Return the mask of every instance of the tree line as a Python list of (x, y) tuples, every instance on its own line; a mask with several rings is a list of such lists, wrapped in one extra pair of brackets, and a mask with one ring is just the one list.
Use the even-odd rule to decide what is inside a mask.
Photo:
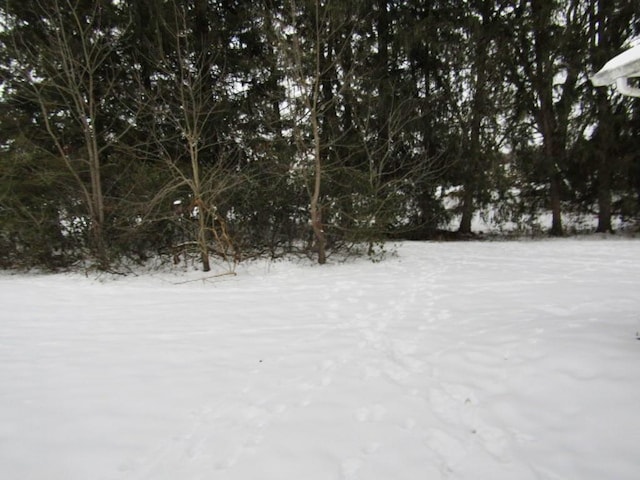
[(323, 264), (330, 253), (363, 246), (372, 254), (377, 243), (389, 238), (431, 238), (455, 215), (459, 235), (470, 235), (473, 215), (490, 205), (500, 221), (524, 222), (547, 210), (552, 213), (551, 235), (564, 235), (563, 215), (573, 211), (598, 215), (598, 232), (612, 231), (612, 217), (637, 218), (640, 212), (640, 104), (609, 89), (594, 89), (587, 77), (624, 49), (640, 27), (640, 14), (629, 0), (260, 0), (144, 0), (4, 0), (0, 8), (0, 265), (61, 267), (88, 260), (104, 270), (125, 257), (140, 260), (159, 254), (178, 260), (197, 256), (205, 271), (213, 254), (233, 263), (252, 255), (306, 252)]

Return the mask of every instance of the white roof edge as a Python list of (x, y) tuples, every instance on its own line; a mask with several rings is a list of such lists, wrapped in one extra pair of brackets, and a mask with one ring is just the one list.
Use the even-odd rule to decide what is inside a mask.
[(640, 88), (634, 87), (628, 84), (628, 78), (624, 77), (625, 78), (618, 78), (616, 82), (616, 89), (622, 94), (627, 96), (636, 97), (640, 97)]
[(636, 45), (615, 57), (605, 64), (603, 68), (595, 74), (591, 76), (591, 81), (594, 86), (605, 86), (616, 82), (620, 78), (636, 77), (640, 75), (640, 45)]

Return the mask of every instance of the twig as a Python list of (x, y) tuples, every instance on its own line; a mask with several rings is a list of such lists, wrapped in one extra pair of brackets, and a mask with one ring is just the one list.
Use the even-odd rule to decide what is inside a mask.
[(218, 274), (209, 276), (196, 279), (193, 279), (180, 282), (175, 282), (172, 284), (176, 285), (185, 284), (200, 281), (205, 281), (209, 279), (225, 276), (237, 276), (236, 272), (225, 272)]

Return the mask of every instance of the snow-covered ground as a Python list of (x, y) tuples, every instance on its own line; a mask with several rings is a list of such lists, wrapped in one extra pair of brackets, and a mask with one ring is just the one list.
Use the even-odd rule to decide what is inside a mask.
[(396, 255), (378, 264), (363, 261), (319, 267), (297, 262), (255, 262), (239, 267), (238, 275), (183, 283), (207, 276), (201, 272), (149, 274), (111, 279), (86, 278), (80, 275), (0, 275), (0, 477), (7, 480), (194, 479), (236, 480), (565, 479), (569, 480), (636, 479), (640, 474), (640, 316), (640, 240), (590, 238), (586, 240), (400, 244)]

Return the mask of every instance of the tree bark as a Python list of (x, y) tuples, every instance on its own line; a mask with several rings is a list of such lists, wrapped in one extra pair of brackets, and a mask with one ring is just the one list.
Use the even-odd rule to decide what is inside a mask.
[(463, 188), (462, 207), (462, 213), (458, 233), (465, 235), (472, 233), (472, 222), (474, 210), (473, 199), (473, 181), (469, 180), (465, 184)]
[(480, 158), (482, 154), (481, 139), (482, 132), (481, 127), (483, 118), (486, 114), (487, 96), (487, 60), (488, 50), (486, 44), (486, 36), (487, 26), (490, 21), (490, 12), (488, 4), (485, 0), (481, 5), (481, 14), (482, 18), (473, 37), (475, 42), (474, 55), (475, 88), (474, 89), (471, 116), (471, 125), (469, 143), (469, 156), (466, 167), (463, 196), (462, 215), (458, 232), (462, 234), (470, 234), (473, 215), (475, 209), (474, 204), (475, 194), (478, 190), (478, 183), (480, 179)]
[(312, 81), (312, 96), (310, 108), (310, 112), (313, 140), (314, 174), (313, 189), (310, 201), (310, 209), (311, 225), (315, 237), (318, 256), (318, 264), (326, 264), (326, 237), (324, 229), (320, 201), (322, 182), (323, 165), (322, 164), (322, 138), (320, 130), (319, 117), (320, 90), (322, 81), (321, 65), (322, 48), (323, 41), (320, 29), (320, 5), (319, 0), (315, 1), (315, 14), (316, 18), (315, 33), (315, 65), (314, 77)]
[(550, 193), (550, 204), (552, 215), (552, 224), (550, 232), (551, 236), (562, 236), (564, 233), (562, 222), (561, 190), (562, 179), (559, 172), (555, 172), (551, 174)]
[(316, 242), (315, 248), (318, 254), (318, 264), (326, 264), (326, 236), (324, 230), (322, 215), (322, 209), (320, 203), (320, 199), (322, 183), (322, 168), (321, 145), (321, 138), (319, 125), (317, 108), (313, 108), (311, 114), (311, 120), (313, 132), (314, 150), (314, 175), (313, 190), (310, 202), (310, 210), (311, 224)]
[(613, 233), (612, 222), (611, 182), (611, 171), (607, 157), (601, 154), (600, 156), (598, 176), (598, 223), (596, 231), (600, 233)]
[[(550, 190), (549, 206), (552, 213), (552, 223), (550, 234), (554, 236), (561, 236), (563, 232), (561, 212), (561, 188), (562, 180), (560, 172), (560, 167), (564, 160), (564, 144), (560, 132), (562, 128), (559, 123), (568, 119), (557, 119), (554, 98), (552, 47), (552, 41), (550, 27), (553, 14), (553, 6), (545, 0), (531, 0), (531, 6), (534, 19), (533, 31), (534, 35), (533, 42), (535, 63), (532, 83), (538, 93), (540, 105), (537, 112), (537, 120), (543, 139), (544, 162), (549, 180)], [(563, 98), (567, 92), (567, 87), (565, 83)]]
[(598, 213), (598, 223), (596, 231), (600, 233), (612, 232), (612, 225), (611, 221), (612, 213), (611, 191), (612, 169), (610, 156), (613, 149), (613, 143), (615, 139), (614, 129), (612, 128), (613, 116), (611, 113), (611, 108), (604, 92), (598, 92), (597, 95), (598, 110), (597, 114), (599, 124), (595, 138), (596, 143), (595, 154), (597, 165), (597, 191)]

